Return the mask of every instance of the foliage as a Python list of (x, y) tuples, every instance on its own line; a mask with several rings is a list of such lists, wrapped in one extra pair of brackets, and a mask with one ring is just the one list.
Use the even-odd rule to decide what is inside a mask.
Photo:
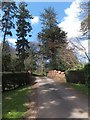
[[(85, 18), (81, 23), (81, 29), (84, 35), (85, 34), (86, 34), (88, 30), (88, 18)], [(90, 17), (90, 16), (89, 15), (89, 17)]]
[[(87, 40), (88, 38), (86, 36), (77, 37), (73, 39), (70, 42), (72, 44), (72, 47), (76, 54), (77, 54), (77, 57), (79, 55), (80, 58), (79, 61), (82, 61), (83, 58), (88, 60), (88, 61), (90, 61), (89, 54), (87, 52), (86, 48), (84, 47), (84, 45), (82, 45), (82, 40), (85, 39)], [(80, 54), (78, 53), (78, 51), (81, 51), (83, 53), (80, 57)], [(85, 54), (83, 55), (83, 54)], [(85, 38), (86, 37), (86, 38)], [(84, 61), (83, 62), (84, 62)]]
[(78, 70), (81, 71), (79, 70), (83, 71), (84, 67), (84, 65), (82, 64), (77, 64), (77, 65), (70, 69), (67, 70)]
[[(58, 55), (57, 58), (58, 58), (58, 62), (59, 64), (58, 65), (58, 69), (62, 71), (65, 71), (65, 70), (74, 68), (76, 66), (78, 65), (79, 62), (78, 62), (78, 60), (73, 51), (72, 49), (68, 48), (66, 46), (62, 46), (60, 49), (60, 50), (58, 50)], [(58, 57), (59, 57), (59, 58)]]
[(78, 64), (75, 68), (75, 70), (81, 70), (81, 72), (84, 68), (84, 65), (82, 64)]
[(75, 89), (86, 95), (88, 95), (88, 87), (84, 84), (80, 84), (72, 83), (67, 84), (69, 85)]
[[(59, 28), (58, 25), (56, 18), (56, 14), (54, 9), (50, 7), (48, 9), (44, 9), (44, 13), (41, 14), (41, 20), (43, 27), (42, 26), (42, 30), (39, 34), (38, 32), (38, 38), (40, 42), (40, 48), (41, 46), (40, 50), (42, 55), (43, 55), (43, 59), (46, 60), (44, 59), (48, 60), (50, 65), (51, 69), (56, 69), (58, 68), (57, 55), (58, 51), (56, 50), (58, 49), (62, 46), (66, 44), (66, 33)], [(60, 58), (59, 59), (60, 61)]]
[(25, 59), (24, 63), (25, 65), (25, 69), (26, 71), (30, 70), (32, 74), (32, 72), (36, 69), (36, 64), (35, 59), (32, 58), (32, 56), (30, 56), (26, 59)]
[(2, 55), (2, 71), (10, 71), (11, 69), (11, 55), (9, 43), (6, 41), (3, 42)]
[(29, 43), (27, 39), (28, 35), (30, 37), (32, 36), (29, 34), (32, 29), (30, 22), (30, 19), (32, 19), (32, 17), (29, 13), (29, 12), (26, 7), (27, 7), (27, 4), (24, 2), (20, 2), (17, 15), (17, 22), (16, 23), (17, 27), (17, 31), (16, 29), (17, 33), (18, 34), (16, 34), (18, 38), (16, 43), (16, 47), (17, 55), (19, 58), (19, 62), (20, 60), (22, 65), (21, 66), (21, 70), (24, 70), (25, 69), (24, 62), (25, 58), (29, 55), (28, 54), (26, 51), (27, 48), (29, 48)]
[(84, 69), (85, 73), (86, 82), (89, 88), (90, 86), (90, 61), (89, 63), (85, 65)]
[(16, 67), (17, 61), (16, 63), (17, 59), (16, 57), (12, 57), (12, 54), (11, 56), (11, 71), (13, 72), (17, 71), (16, 68)]
[(89, 86), (87, 87), (90, 87), (90, 63), (86, 64), (84, 67), (83, 65), (79, 65), (73, 69), (69, 70), (66, 71), (65, 74), (67, 82), (74, 83), (79, 83), (83, 84), (83, 83)]
[(25, 72), (14, 72), (16, 73), (9, 72), (5, 72), (3, 73), (2, 74), (2, 87), (3, 91), (8, 90), (15, 89), (15, 88), (29, 84), (31, 80), (30, 78), (30, 74)]
[(28, 101), (27, 97), (29, 93), (30, 95), (31, 89), (31, 87), (30, 86), (26, 86), (24, 87), (23, 87), (16, 89), (12, 91), (4, 92), (2, 95), (2, 118), (3, 120), (8, 119), (12, 119), (10, 118), (16, 119), (24, 117), (25, 113), (26, 115), (26, 111), (28, 107), (29, 106), (27, 106), (29, 101)]
[(81, 23), (81, 29), (84, 35), (87, 34), (88, 30), (90, 33), (90, 1), (86, 2), (82, 2), (80, 8), (81, 6), (81, 8), (83, 15), (83, 19)]
[(2, 20), (2, 32), (4, 33), (3, 42), (5, 42), (6, 38), (7, 35), (13, 36), (12, 35), (11, 29), (14, 28), (15, 28), (15, 26), (13, 20), (16, 14), (17, 7), (15, 2), (13, 0), (9, 0), (9, 2), (2, 2), (2, 9), (3, 13)]
[(25, 70), (29, 71), (27, 70), (29, 70), (33, 73), (36, 69), (37, 65), (36, 63), (37, 61), (37, 53), (38, 55), (37, 47), (38, 49), (37, 43), (31, 42), (29, 42), (29, 44), (30, 48), (28, 49), (29, 57), (25, 59), (24, 63), (25, 65)]
[[(21, 62), (17, 57), (14, 57), (10, 56), (12, 57), (11, 60), (11, 70), (9, 71), (15, 72), (19, 71), (18, 72), (20, 71), (25, 71), (21, 68), (23, 68), (22, 64), (22, 60)], [(21, 70), (21, 69), (22, 69), (23, 70)]]
[(3, 14), (2, 19), (2, 26), (1, 24), (3, 34), (3, 38), (2, 53), (2, 71), (10, 71), (11, 69), (11, 55), (10, 46), (8, 42), (6, 40), (6, 36), (10, 35), (11, 36), (12, 36), (12, 32), (11, 29), (14, 28), (15, 28), (14, 22), (13, 21), (15, 17), (16, 11), (17, 10), (16, 3), (14, 1), (10, 0), (9, 2), (2, 2), (2, 9), (3, 13), (2, 16)]
[(71, 83), (75, 83), (84, 84), (86, 83), (85, 79), (85, 75), (84, 70), (67, 70), (65, 73), (65, 75), (67, 82)]

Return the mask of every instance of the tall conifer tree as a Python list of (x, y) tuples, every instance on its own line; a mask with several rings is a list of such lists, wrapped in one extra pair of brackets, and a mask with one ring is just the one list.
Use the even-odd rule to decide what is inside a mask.
[(21, 70), (24, 70), (25, 66), (24, 65), (24, 61), (27, 56), (28, 56), (28, 51), (27, 53), (26, 49), (29, 48), (28, 36), (31, 37), (30, 32), (32, 29), (30, 22), (30, 19), (32, 19), (32, 16), (29, 12), (27, 8), (27, 4), (25, 2), (21, 2), (19, 5), (17, 17), (17, 23), (16, 21), (17, 29), (17, 35), (16, 33), (17, 37), (16, 48), (17, 46), (16, 51), (17, 49), (17, 55), (19, 58), (19, 62), (21, 65)]
[(1, 20), (2, 23), (1, 24), (3, 36), (3, 40), (2, 53), (2, 70), (5, 71), (10, 71), (10, 68), (11, 56), (9, 48), (9, 44), (6, 39), (7, 36), (9, 36), (7, 35), (12, 36), (12, 29), (16, 28), (15, 27), (14, 20), (16, 14), (17, 8), (16, 3), (12, 0), (10, 0), (7, 2), (2, 1), (2, 13), (3, 11), (2, 18), (2, 22)]
[(40, 41), (41, 39), (42, 45), (42, 52), (43, 52), (46, 57), (47, 55), (47, 57), (50, 61), (51, 70), (52, 69), (56, 69), (58, 68), (57, 59), (57, 51), (58, 53), (57, 49), (61, 47), (59, 46), (66, 45), (66, 33), (59, 28), (58, 26), (57, 17), (56, 19), (57, 15), (54, 9), (50, 7), (48, 9), (44, 9), (44, 13), (41, 14), (42, 30), (39, 34), (38, 32), (38, 37)]
[(11, 0), (8, 1), (10, 2), (2, 2), (2, 9), (3, 13), (2, 20), (2, 26), (3, 38), (3, 42), (5, 42), (6, 38), (7, 35), (13, 36), (12, 35), (11, 29), (14, 28), (15, 28), (14, 21), (13, 21), (16, 14), (17, 8), (17, 7), (15, 2)]

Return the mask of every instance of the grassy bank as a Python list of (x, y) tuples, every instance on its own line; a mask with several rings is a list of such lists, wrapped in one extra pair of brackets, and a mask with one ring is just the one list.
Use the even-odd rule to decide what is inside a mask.
[(2, 98), (2, 110), (3, 116), (1, 117), (6, 118), (20, 118), (24, 116), (26, 112), (28, 104), (29, 101), (28, 101), (27, 97), (31, 90), (30, 86), (26, 86), (26, 87), (19, 88), (11, 91), (5, 92), (3, 93)]
[(88, 95), (88, 87), (86, 85), (82, 84), (69, 83), (67, 84), (69, 85), (75, 89), (86, 95)]

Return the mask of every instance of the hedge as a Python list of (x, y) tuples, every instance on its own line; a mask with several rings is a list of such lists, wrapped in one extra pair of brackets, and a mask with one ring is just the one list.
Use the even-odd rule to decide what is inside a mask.
[(88, 87), (90, 87), (90, 63), (89, 63), (87, 64), (86, 64), (84, 68), (85, 74), (86, 84), (87, 82)]
[(84, 70), (67, 70), (69, 71), (65, 71), (65, 73), (66, 81), (72, 83), (76, 83), (85, 84), (85, 74)]
[(18, 87), (20, 87), (26, 85), (30, 83), (30, 79), (31, 77), (30, 73), (26, 72), (14, 72), (16, 73), (9, 72), (5, 72), (3, 73), (2, 74), (2, 89), (3, 91), (8, 90), (14, 89)]

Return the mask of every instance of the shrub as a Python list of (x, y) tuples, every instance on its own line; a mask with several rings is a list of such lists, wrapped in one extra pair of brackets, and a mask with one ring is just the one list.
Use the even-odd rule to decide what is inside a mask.
[(65, 72), (65, 75), (67, 82), (74, 83), (78, 83), (85, 84), (85, 77), (84, 70), (69, 70)]
[(90, 87), (90, 62), (87, 64), (86, 64), (84, 68), (85, 74), (86, 84), (87, 82), (88, 87)]
[(30, 83), (30, 74), (27, 72), (14, 72), (16, 73), (8, 72), (3, 72), (2, 75), (2, 89), (3, 91), (8, 90), (14, 89), (21, 86), (26, 85)]

